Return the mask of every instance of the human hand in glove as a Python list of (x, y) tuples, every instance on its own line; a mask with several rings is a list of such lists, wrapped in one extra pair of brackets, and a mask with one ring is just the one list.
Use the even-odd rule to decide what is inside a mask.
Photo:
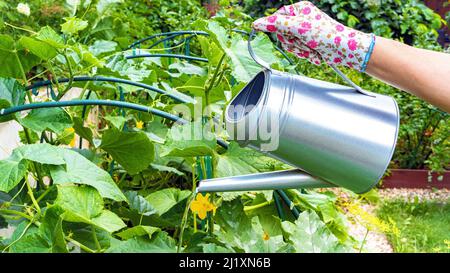
[(308, 1), (302, 1), (292, 5), (284, 6), (277, 11), (273, 15), (256, 20), (253, 24), (253, 29), (261, 31), (275, 33), (282, 44), (284, 49), (295, 54), (301, 58), (305, 58), (317, 65), (324, 61), (329, 64), (342, 65), (364, 72), (371, 55), (375, 42), (375, 35), (371, 34), (367, 34), (345, 26), (330, 17)]

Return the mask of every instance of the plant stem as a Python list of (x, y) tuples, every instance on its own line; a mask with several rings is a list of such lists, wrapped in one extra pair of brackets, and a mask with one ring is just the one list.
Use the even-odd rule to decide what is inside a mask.
[[(32, 164), (36, 173), (37, 179), (37, 183), (41, 183), (42, 181), (42, 177), (40, 173), (40, 171), (37, 164), (33, 160)], [(28, 128), (24, 127), (23, 126), (25, 137), (26, 139), (28, 144), (32, 144), (30, 133), (29, 134)]]
[(70, 61), (67, 56), (65, 52), (62, 54), (65, 60), (66, 60), (67, 66), (69, 73), (69, 81), (66, 87), (63, 92), (60, 92), (57, 97), (57, 100), (60, 100), (65, 93), (69, 91), (72, 87), (73, 83), (73, 72), (72, 67), (70, 63)]
[(27, 187), (28, 191), (28, 195), (29, 195), (32, 201), (32, 202), (36, 209), (39, 215), (41, 212), (41, 210), (38, 204), (38, 203), (35, 198), (30, 184), (29, 183), (27, 176), (25, 176), (25, 180)]
[(17, 215), (27, 219), (27, 220), (32, 221), (33, 219), (32, 217), (22, 212), (14, 210), (2, 209), (0, 209), (0, 213), (10, 214), (13, 215)]
[(272, 202), (272, 200), (268, 201), (255, 205), (251, 206), (245, 206), (243, 210), (245, 211), (249, 211), (264, 207), (271, 204)]
[(51, 191), (51, 186), (47, 188), (36, 200), (38, 203)]
[(77, 246), (81, 248), (83, 250), (90, 253), (94, 253), (97, 252), (88, 247), (73, 239), (67, 236), (65, 236), (65, 240), (72, 243)]
[(362, 251), (362, 249), (366, 241), (369, 231), (369, 229), (366, 229), (366, 232), (360, 247), (359, 252), (360, 254)]
[(182, 220), (180, 226), (180, 231), (179, 240), (177, 248), (177, 253), (179, 253), (181, 249), (183, 240), (184, 229), (186, 228), (186, 225), (190, 207), (192, 202), (195, 198), (196, 187), (195, 170), (195, 162), (192, 166), (192, 181), (193, 185), (192, 188), (192, 192), (188, 199), (185, 210), (184, 211)]
[(101, 250), (101, 246), (98, 240), (97, 235), (95, 229), (95, 227), (91, 225), (91, 229), (94, 241), (96, 246), (99, 251)]

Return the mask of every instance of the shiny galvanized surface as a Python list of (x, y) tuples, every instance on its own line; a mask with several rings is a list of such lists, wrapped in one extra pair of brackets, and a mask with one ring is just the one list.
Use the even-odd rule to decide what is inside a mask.
[(285, 171), (280, 171), (265, 173), (261, 173), (238, 176), (202, 180), (196, 192), (211, 192), (234, 191), (248, 191), (271, 190), (294, 188), (306, 188), (329, 187), (333, 187), (334, 185), (315, 178), (299, 170), (289, 170)]
[[(336, 67), (331, 66), (345, 81), (349, 82), (353, 88), (273, 70), (253, 53), (249, 38), (249, 52), (253, 59), (264, 68), (231, 102), (225, 112), (228, 133), (243, 146), (248, 146), (305, 171), (291, 177), (291, 171), (259, 174), (247, 176), (205, 180), (200, 183), (199, 191), (220, 191), (320, 187), (325, 185), (323, 181), (361, 193), (368, 191), (376, 185), (384, 173), (394, 152), (399, 126), (399, 113), (397, 104), (393, 98), (363, 90), (347, 78)], [(259, 131), (266, 123), (264, 117), (277, 116), (278, 126), (271, 124), (269, 130), (279, 130), (279, 145), (274, 149), (265, 150), (266, 138)], [(287, 179), (289, 183), (276, 184)], [(247, 105), (255, 105), (251, 108), (244, 110)], [(243, 106), (240, 110), (236, 110), (235, 106)]]
[[(359, 93), (353, 88), (330, 83), (309, 78), (265, 69), (248, 84), (253, 88), (244, 88), (240, 94), (230, 103), (226, 112), (226, 122), (232, 126), (238, 127), (241, 123), (248, 122), (249, 117), (259, 117), (272, 114), (279, 116), (279, 147), (275, 150), (265, 152), (270, 156), (274, 157), (299, 168), (323, 180), (359, 193), (366, 192), (376, 185), (388, 166), (394, 150), (399, 122), (398, 108), (395, 100), (387, 96), (372, 93), (370, 97)], [(237, 117), (231, 106), (239, 105), (256, 101), (255, 107), (247, 113), (240, 113)], [(258, 137), (254, 140), (249, 139), (237, 140), (244, 146), (248, 146), (261, 151), (262, 142)], [(260, 125), (258, 120), (257, 126), (248, 130), (254, 133)], [(250, 99), (244, 100), (248, 94)]]

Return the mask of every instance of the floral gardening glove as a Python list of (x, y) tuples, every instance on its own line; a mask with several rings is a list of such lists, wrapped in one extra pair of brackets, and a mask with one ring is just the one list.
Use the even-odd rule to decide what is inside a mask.
[(254, 30), (276, 33), (284, 49), (297, 55), (298, 57), (307, 59), (313, 63), (318, 65), (323, 61), (329, 64), (334, 64), (343, 65), (364, 72), (373, 50), (375, 43), (375, 35), (361, 32), (345, 26), (330, 17), (308, 1), (302, 1), (295, 4), (283, 7), (270, 16), (258, 19), (253, 24)]

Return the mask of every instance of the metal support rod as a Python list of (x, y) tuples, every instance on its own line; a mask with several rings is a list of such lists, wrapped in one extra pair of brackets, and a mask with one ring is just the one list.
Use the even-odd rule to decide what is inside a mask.
[[(70, 101), (56, 101), (36, 103), (27, 104), (6, 108), (0, 109), (0, 116), (4, 116), (28, 110), (43, 108), (67, 107), (70, 106), (97, 105), (120, 107), (153, 114), (179, 123), (183, 125), (189, 123), (188, 121), (184, 119), (174, 115), (160, 110), (145, 106), (133, 103), (110, 100), (72, 100)], [(217, 144), (221, 146), (226, 149), (228, 148), (228, 144), (222, 139), (217, 139)]]
[(289, 198), (285, 192), (280, 190), (275, 191), (277, 192), (286, 204), (290, 209), (295, 218), (298, 218), (300, 214), (300, 211), (296, 208), (294, 204)]
[(202, 31), (191, 31), (187, 30), (189, 31), (182, 31), (168, 32), (155, 34), (145, 38), (139, 40), (131, 44), (131, 45), (127, 48), (130, 49), (134, 47), (139, 44), (141, 44), (146, 41), (157, 37), (166, 36), (178, 35), (177, 36), (188, 34), (201, 35), (210, 35), (206, 32)]
[[(135, 82), (128, 80), (110, 77), (96, 76), (92, 77), (86, 76), (82, 76), (78, 77), (74, 77), (73, 80), (75, 82), (85, 82), (89, 81), (96, 82), (108, 82), (119, 83), (138, 87), (165, 95), (174, 99), (177, 101), (185, 103), (192, 103), (196, 101), (194, 99), (190, 100), (171, 94), (170, 94), (163, 90), (143, 83)], [(45, 81), (40, 81), (26, 87), (26, 90), (28, 90), (45, 86), (48, 86), (53, 84), (51, 81), (47, 80)], [(62, 79), (58, 79), (58, 83), (66, 83), (70, 81), (67, 77)]]
[(131, 55), (126, 57), (126, 59), (145, 58), (164, 57), (170, 58), (174, 58), (190, 60), (202, 62), (208, 62), (208, 59), (204, 58), (191, 56), (176, 54), (141, 54), (139, 55)]

